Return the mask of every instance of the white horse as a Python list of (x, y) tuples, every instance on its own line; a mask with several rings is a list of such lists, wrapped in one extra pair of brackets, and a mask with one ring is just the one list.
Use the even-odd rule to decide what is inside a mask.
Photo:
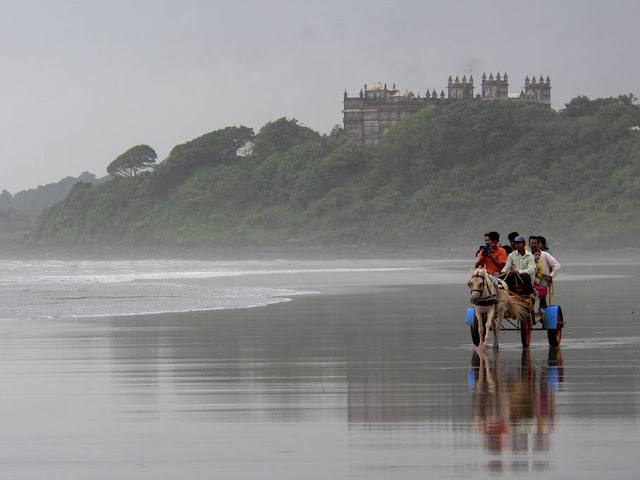
[(480, 268), (471, 271), (472, 277), (468, 283), (471, 293), (471, 302), (474, 306), (475, 316), (477, 320), (480, 341), (477, 350), (487, 350), (489, 330), (493, 326), (494, 336), (494, 349), (499, 347), (499, 334), (504, 316), (507, 311), (512, 318), (519, 318), (526, 313), (526, 306), (515, 296), (510, 295), (506, 283), (502, 280), (488, 274), (486, 268)]

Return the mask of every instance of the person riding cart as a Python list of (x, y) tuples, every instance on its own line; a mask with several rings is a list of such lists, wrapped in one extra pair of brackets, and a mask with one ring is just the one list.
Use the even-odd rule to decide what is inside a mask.
[(507, 257), (506, 263), (501, 273), (506, 274), (505, 280), (510, 291), (523, 295), (530, 295), (533, 291), (533, 285), (532, 278), (534, 278), (536, 269), (535, 260), (532, 254), (525, 249), (526, 241), (524, 237), (519, 236), (514, 239), (515, 250)]
[(504, 267), (507, 260), (507, 253), (503, 248), (499, 246), (499, 242), (500, 236), (498, 232), (493, 231), (486, 234), (489, 240), (489, 244), (480, 248), (477, 254), (475, 268), (485, 267), (488, 273), (493, 276), (499, 274)]

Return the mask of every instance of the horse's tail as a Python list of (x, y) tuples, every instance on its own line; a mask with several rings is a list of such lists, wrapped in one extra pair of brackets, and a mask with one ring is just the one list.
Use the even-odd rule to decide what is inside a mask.
[(528, 310), (529, 306), (527, 302), (525, 302), (517, 295), (513, 295), (509, 294), (507, 305), (507, 312), (511, 318), (521, 318), (528, 315)]

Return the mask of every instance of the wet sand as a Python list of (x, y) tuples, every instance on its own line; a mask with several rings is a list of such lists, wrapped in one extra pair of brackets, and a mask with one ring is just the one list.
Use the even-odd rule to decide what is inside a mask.
[[(130, 317), (59, 320), (4, 321), (0, 327), (0, 471), (5, 479), (129, 479), (218, 478), (233, 479), (368, 478), (476, 478), (526, 476), (538, 478), (636, 478), (640, 467), (640, 393), (639, 266), (572, 266), (564, 270), (585, 279), (558, 280), (556, 302), (562, 306), (567, 324), (560, 349), (549, 349), (543, 330), (532, 333), (532, 348), (523, 352), (516, 332), (503, 332), (500, 351), (475, 355), (465, 321), (468, 298), (466, 286), (457, 282), (464, 270), (459, 268), (443, 283), (421, 284), (417, 272), (336, 277), (308, 276), (269, 278), (269, 284), (320, 292), (263, 308)], [(232, 281), (265, 282), (264, 277)]]

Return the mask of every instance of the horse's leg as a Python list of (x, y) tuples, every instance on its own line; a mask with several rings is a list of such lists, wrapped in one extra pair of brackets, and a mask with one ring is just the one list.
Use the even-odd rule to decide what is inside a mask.
[(474, 310), (476, 319), (478, 324), (479, 340), (479, 344), (477, 348), (477, 350), (482, 350), (485, 348), (483, 344), (484, 335), (485, 327), (484, 322), (483, 315), (479, 310), (477, 306)]
[(502, 303), (498, 303), (496, 307), (497, 309), (497, 313), (494, 318), (493, 328), (494, 330), (494, 349), (499, 349), (499, 335), (504, 314), (505, 309)]
[(489, 310), (487, 314), (487, 318), (485, 326), (485, 334), (483, 338), (483, 340), (484, 348), (488, 348), (488, 342), (489, 332), (490, 328), (492, 325), (495, 313), (495, 306), (494, 306), (489, 309)]

